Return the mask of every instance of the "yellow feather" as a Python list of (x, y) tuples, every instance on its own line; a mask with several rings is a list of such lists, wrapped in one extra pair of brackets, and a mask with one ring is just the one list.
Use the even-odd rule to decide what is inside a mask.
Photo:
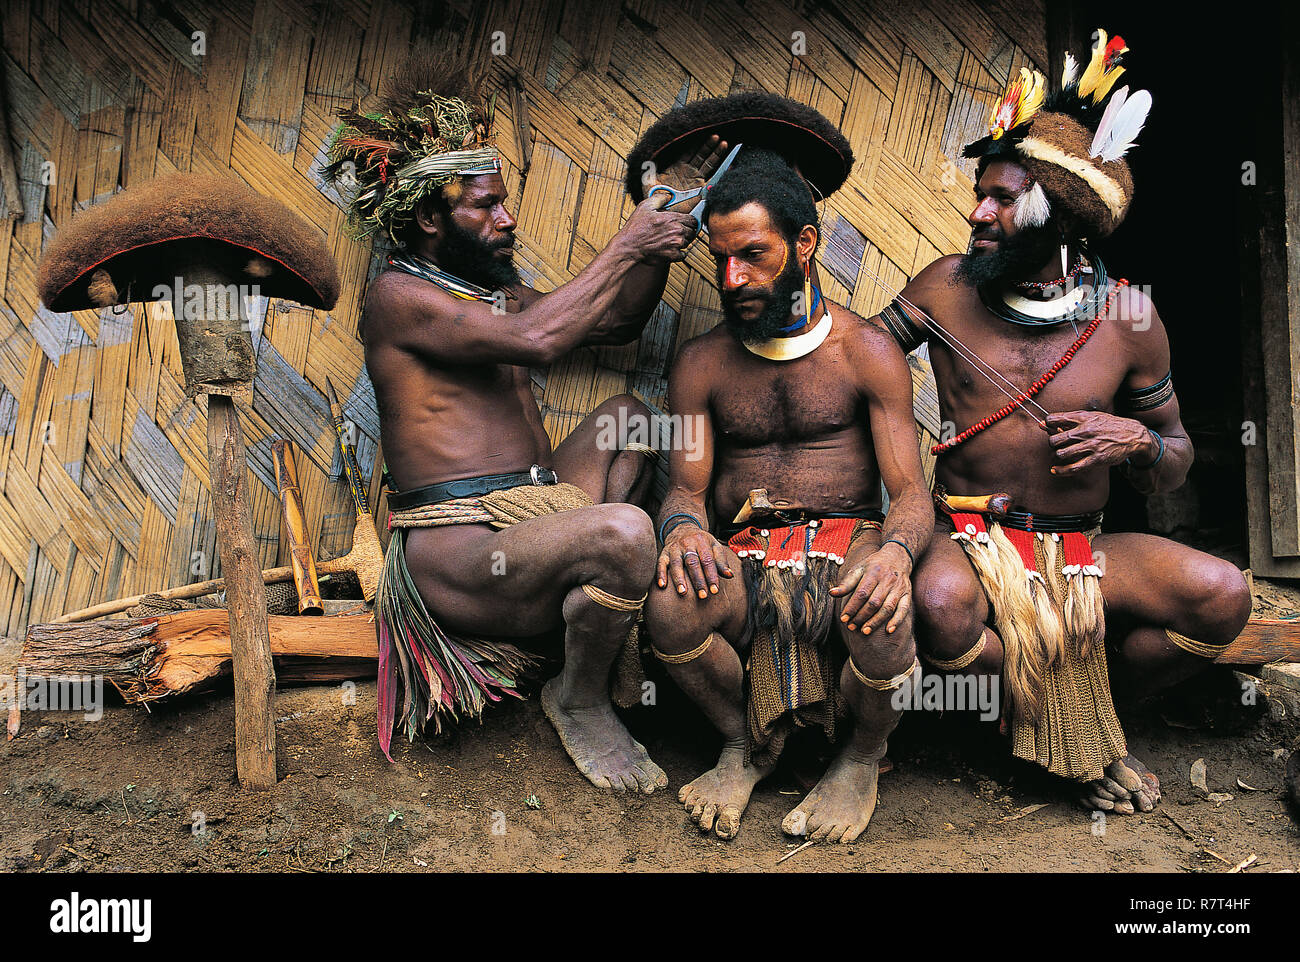
[(1125, 71), (1125, 67), (1119, 66), (1112, 69), (1105, 74), (1097, 86), (1092, 96), (1093, 102), (1098, 104), (1105, 99), (1120, 76)]
[(1081, 97), (1088, 96), (1102, 79), (1104, 64), (1104, 56), (1108, 38), (1105, 29), (1098, 28), (1097, 33), (1098, 39), (1092, 50), (1091, 58), (1088, 65), (1079, 81), (1078, 90)]
[(1019, 109), (1017, 117), (1017, 123), (1025, 122), (1035, 114), (1043, 104), (1045, 97), (1045, 78), (1042, 73), (1035, 70), (1032, 77), (1032, 81)]

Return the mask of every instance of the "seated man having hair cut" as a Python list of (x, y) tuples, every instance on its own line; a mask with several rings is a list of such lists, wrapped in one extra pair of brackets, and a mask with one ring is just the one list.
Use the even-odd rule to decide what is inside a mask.
[[(679, 796), (702, 830), (733, 838), (754, 786), (772, 771), (788, 734), (797, 726), (820, 726), (832, 739), (844, 714), (852, 717), (852, 731), (824, 776), (781, 824), (786, 833), (849, 843), (866, 830), (876, 804), (878, 765), (901, 714), (891, 700), (915, 669), (909, 576), (933, 529), (912, 413), (912, 380), (903, 354), (884, 332), (819, 293), (814, 262), (820, 226), (808, 183), (780, 155), (746, 146), (709, 197), (705, 217), (725, 322), (683, 346), (671, 372), (667, 399), (674, 416), (697, 419), (696, 446), (670, 453), (670, 488), (659, 515), (663, 548), (646, 614), (655, 654), (724, 737), (718, 764), (681, 789)], [(880, 513), (882, 478), (892, 500), (887, 518)]]
[[(381, 110), (367, 114), (349, 112), (331, 147), (331, 175), (358, 182), (350, 214), (364, 231), (383, 231), (399, 248), (369, 287), (362, 325), (366, 363), (376, 391), (387, 467), (400, 491), (389, 494), (392, 534), (376, 607), (380, 647), (380, 741), (386, 755), (395, 720), (412, 736), (431, 718), (439, 727), (515, 691), (515, 677), (530, 659), (501, 638), (522, 639), (564, 625), (564, 667), (541, 692), (543, 709), (579, 770), (598, 787), (649, 793), (668, 782), (613, 711), (609, 693), (611, 666), (630, 635), (654, 571), (654, 526), (642, 507), (650, 482), (646, 446), (599, 444), (601, 417), (649, 416), (648, 409), (626, 394), (606, 400), (553, 451), (532, 391), (529, 368), (551, 364), (579, 345), (628, 343), (637, 337), (660, 299), (670, 262), (680, 260), (697, 227), (693, 219), (646, 202), (573, 280), (544, 295), (522, 283), (513, 263), (516, 225), (488, 129), (490, 119), (455, 70), (415, 62), (394, 80)], [(398, 676), (405, 685), (401, 713), (396, 710)]]
[[(994, 111), (991, 134), (965, 149), (979, 160), (969, 253), (944, 257), (927, 266), (878, 317), (908, 351), (929, 339), (942, 417), (960, 431), (935, 446), (942, 512), (932, 548), (915, 573), (917, 633), (921, 655), (940, 669), (1002, 675), (1004, 716), (1014, 754), (1078, 783), (1085, 806), (1116, 812), (1150, 811), (1160, 799), (1160, 781), (1130, 754), (1111, 699), (1107, 646), (1118, 678), (1145, 694), (1197, 672), (1237, 636), (1249, 616), (1252, 601), (1242, 573), (1230, 563), (1162, 538), (1136, 533), (1099, 533), (1113, 468), (1143, 493), (1168, 492), (1182, 485), (1193, 457), (1171, 380), (1169, 344), (1163, 323), (1148, 297), (1108, 274), (1083, 238), (1103, 239), (1120, 224), (1131, 200), (1133, 183), (1124, 155), (1145, 118), (1151, 96), (1121, 88), (1109, 100), (1124, 41), (1103, 32), (1083, 75), (1068, 55), (1061, 90), (1043, 101), (1043, 77), (1025, 72)], [(991, 511), (987, 494), (1009, 493), (1011, 502)]]

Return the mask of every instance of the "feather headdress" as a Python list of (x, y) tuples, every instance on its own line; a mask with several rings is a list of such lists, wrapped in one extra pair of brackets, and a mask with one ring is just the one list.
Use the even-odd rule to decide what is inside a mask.
[[(377, 108), (365, 111), (348, 107), (337, 112), (342, 121), (331, 139), (321, 175), (349, 198), (348, 213), (351, 230), (362, 239), (380, 231), (400, 247), (400, 230), (410, 222), (418, 205), (463, 177), (500, 171), (500, 160), (490, 134), (495, 96), (485, 108), (478, 103), (480, 74), (453, 53), (422, 51), (412, 54), (389, 81)], [(454, 49), (449, 43), (442, 51)]]
[[(1129, 49), (1121, 36), (1110, 37), (1098, 28), (1089, 64), (1080, 73), (1078, 61), (1067, 52), (1059, 90), (1045, 94), (1041, 75), (1024, 68), (995, 105), (990, 120), (990, 134), (964, 147), (963, 156), (980, 158), (982, 164), (997, 159), (1012, 160), (1025, 168), (1050, 205), (1058, 205), (1076, 215), (1086, 236), (1097, 238), (1109, 235), (1123, 219), (1132, 200), (1133, 182), (1125, 157), (1145, 123), (1153, 99), (1146, 90), (1129, 95), (1127, 86), (1111, 94), (1116, 82), (1123, 73), (1122, 59)], [(1046, 222), (1043, 198), (1035, 197), (1025, 210), (1026, 223)]]
[(990, 119), (990, 137), (995, 140), (1000, 138), (1008, 131), (1030, 120), (1043, 104), (1045, 81), (1042, 73), (1021, 67), (1019, 78), (1011, 84), (1001, 100), (995, 107)]
[(1089, 97), (1094, 104), (1100, 103), (1106, 96), (1124, 70), (1120, 63), (1121, 57), (1129, 50), (1121, 37), (1116, 36), (1108, 41), (1106, 32), (1099, 28), (1089, 64), (1078, 81), (1078, 93), (1080, 97)]

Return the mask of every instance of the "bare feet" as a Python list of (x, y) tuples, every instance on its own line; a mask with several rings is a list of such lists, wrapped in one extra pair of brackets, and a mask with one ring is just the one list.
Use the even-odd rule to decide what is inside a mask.
[(744, 748), (724, 748), (716, 766), (680, 789), (679, 798), (701, 830), (706, 833), (712, 830), (722, 839), (731, 839), (738, 833), (741, 818), (755, 786), (774, 769), (774, 765), (763, 767), (744, 764)]
[(824, 840), (851, 844), (867, 829), (877, 801), (878, 760), (864, 761), (852, 760), (842, 753), (832, 763), (826, 774), (800, 803), (782, 822), (782, 830), (791, 835), (808, 836), (810, 840)]
[(1104, 777), (1100, 779), (1084, 783), (1080, 802), (1086, 808), (1112, 811), (1119, 814), (1132, 814), (1136, 811), (1148, 812), (1153, 810), (1161, 799), (1159, 779), (1133, 756), (1129, 755), (1106, 766)]
[(633, 739), (608, 703), (598, 708), (566, 709), (559, 705), (560, 680), (557, 676), (543, 686), (540, 700), (545, 714), (555, 728), (565, 749), (581, 773), (597, 787), (625, 791), (638, 791), (649, 794), (668, 785), (667, 775), (649, 757), (644, 747)]

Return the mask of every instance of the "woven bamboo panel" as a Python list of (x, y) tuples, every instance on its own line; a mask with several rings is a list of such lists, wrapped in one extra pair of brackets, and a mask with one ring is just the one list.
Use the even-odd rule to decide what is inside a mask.
[[(845, 189), (824, 204), (821, 264), (828, 294), (869, 315), (889, 300), (867, 271), (896, 287), (936, 256), (964, 246), (971, 168), (957, 152), (984, 124), (989, 104), (1019, 65), (1045, 63), (1042, 0), (835, 0), (795, 5), (779, 0), (628, 0), (623, 4), (576, 0), (451, 0), (435, 18), (420, 4), (375, 0), (246, 0), (209, 4), (193, 0), (7, 0), (0, 15), (8, 131), (19, 175), (24, 214), (0, 225), (0, 615), (8, 634), (91, 603), (218, 575), (207, 476), (205, 403), (185, 400), (176, 336), (165, 305), (53, 314), (38, 304), (35, 269), (49, 237), (85, 207), (159, 174), (184, 169), (230, 175), (288, 203), (321, 232), (340, 264), (344, 293), (332, 313), (264, 299), (253, 311), (258, 375), (250, 402), (239, 406), (249, 451), (255, 527), (265, 566), (283, 561), (269, 449), (276, 437), (295, 441), (311, 537), (322, 558), (348, 550), (351, 520), (323, 390), (328, 375), (355, 426), (359, 457), (378, 490), (378, 417), (357, 334), (359, 307), (379, 261), (344, 234), (340, 199), (315, 176), (337, 106), (368, 101), (411, 43), (439, 33), (491, 55), (491, 76), (501, 87), (498, 133), (519, 225), (518, 262), (527, 281), (546, 291), (570, 278), (603, 246), (632, 208), (621, 188), (623, 158), (643, 131), (673, 105), (750, 87), (778, 91), (812, 104), (845, 130), (860, 158)], [(667, 365), (683, 341), (719, 322), (711, 263), (698, 244), (687, 262), (673, 267), (663, 302), (638, 344), (581, 351), (533, 377), (548, 429), (557, 442), (601, 400), (628, 389), (662, 405)], [(528, 98), (531, 163), (525, 171), (509, 89), (516, 85)]]

